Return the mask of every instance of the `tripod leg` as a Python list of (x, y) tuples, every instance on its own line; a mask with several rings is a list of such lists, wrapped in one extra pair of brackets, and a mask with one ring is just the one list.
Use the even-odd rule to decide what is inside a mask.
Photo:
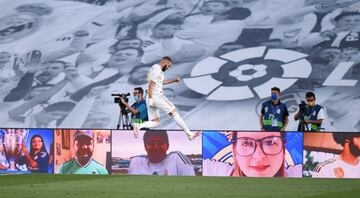
[(131, 127), (129, 120), (129, 115), (127, 112), (125, 115), (126, 129), (130, 130), (130, 125)]
[(127, 129), (128, 129), (128, 122), (127, 115), (125, 112), (124, 117), (124, 128)]
[(125, 113), (121, 112), (120, 121), (120, 127), (118, 128), (123, 128), (124, 130), (124, 119), (123, 118), (124, 114)]
[(122, 113), (122, 127), (123, 129), (127, 129), (126, 117), (126, 113)]
[(117, 128), (118, 129), (120, 129), (121, 123), (121, 117), (122, 115), (121, 111), (120, 111), (118, 119)]
[(127, 118), (128, 120), (128, 129), (130, 130), (132, 126), (131, 119), (131, 115), (128, 114)]

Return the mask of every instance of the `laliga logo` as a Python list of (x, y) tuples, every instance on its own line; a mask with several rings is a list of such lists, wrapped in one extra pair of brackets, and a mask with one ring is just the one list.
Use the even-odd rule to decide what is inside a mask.
[[(243, 65), (240, 65), (237, 69), (230, 72), (230, 76), (235, 77), (237, 80), (242, 81), (247, 81), (252, 79), (261, 77), (265, 76), (267, 72), (266, 71), (267, 66), (262, 64), (260, 65), (256, 65), (247, 64)], [(250, 69), (255, 70), (255, 73), (248, 75), (250, 74), (243, 74), (248, 70), (252, 70)]]
[[(242, 100), (257, 97), (263, 99), (269, 96), (269, 90), (274, 86), (279, 87), (282, 91), (286, 90), (292, 86), (300, 79), (307, 79), (310, 75), (312, 71), (312, 65), (306, 58), (307, 54), (285, 49), (268, 49), (264, 46), (236, 50), (217, 57), (209, 57), (202, 60), (193, 67), (189, 78), (184, 78), (184, 83), (191, 89), (199, 93), (207, 96), (207, 100), (222, 101), (227, 101)], [(355, 63), (351, 62), (341, 62), (336, 67), (324, 81), (322, 86), (354, 86), (359, 80), (343, 79), (345, 75)]]
[(272, 49), (266, 50), (266, 47), (257, 47), (242, 49), (230, 52), (219, 57), (209, 57), (199, 62), (193, 69), (191, 73), (191, 77), (184, 79), (185, 84), (191, 89), (204, 95), (208, 95), (207, 100), (223, 101), (242, 100), (252, 98), (256, 95), (260, 98), (264, 98), (268, 97), (270, 88), (276, 86), (285, 91), (301, 78), (306, 78), (310, 76), (312, 69), (311, 64), (305, 59), (308, 55), (302, 53), (284, 49)]

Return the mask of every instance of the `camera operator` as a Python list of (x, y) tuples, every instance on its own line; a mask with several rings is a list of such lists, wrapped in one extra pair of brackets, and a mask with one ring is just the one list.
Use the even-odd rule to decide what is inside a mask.
[(133, 123), (142, 123), (146, 121), (148, 121), (148, 114), (147, 109), (146, 102), (143, 97), (144, 92), (142, 88), (140, 87), (135, 87), (134, 90), (133, 95), (136, 102), (130, 106), (125, 100), (124, 98), (120, 97), (120, 100), (123, 105), (125, 105), (128, 110), (132, 113)]
[(312, 131), (319, 131), (322, 123), (325, 118), (324, 113), (323, 107), (315, 103), (316, 102), (316, 98), (314, 93), (312, 92), (307, 92), (306, 95), (306, 104), (303, 100), (302, 102), (299, 106), (298, 112), (296, 113), (294, 117), (295, 121), (299, 120), (299, 125), (298, 130), (301, 131)]

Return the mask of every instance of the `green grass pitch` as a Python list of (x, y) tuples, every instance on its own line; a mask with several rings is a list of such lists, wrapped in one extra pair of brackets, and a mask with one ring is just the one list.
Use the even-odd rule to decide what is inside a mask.
[(100, 176), (94, 175), (2, 175), (0, 178), (0, 198), (7, 198), (17, 197), (26, 198), (65, 198), (70, 197), (81, 198), (98, 197), (96, 198), (124, 197), (128, 198), (135, 197), (144, 197), (148, 198), (155, 197), (159, 198), (163, 197), (172, 198), (204, 197), (208, 198), (231, 197), (284, 197), (288, 198), (303, 197), (325, 198), (334, 197), (349, 197), (353, 198), (360, 197), (360, 180), (350, 179), (311, 179), (307, 178), (301, 179), (271, 178), (240, 178), (218, 177), (178, 177), (156, 176), (135, 176), (113, 175)]

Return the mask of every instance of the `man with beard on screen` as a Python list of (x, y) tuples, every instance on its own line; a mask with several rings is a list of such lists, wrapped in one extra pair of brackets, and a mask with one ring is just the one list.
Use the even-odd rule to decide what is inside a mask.
[(319, 164), (314, 170), (313, 177), (330, 178), (360, 178), (360, 133), (333, 133), (333, 138), (336, 143), (342, 145), (343, 149), (339, 156), (335, 157), (324, 162)]
[(62, 164), (59, 168), (57, 172), (59, 174), (108, 174), (107, 169), (101, 164), (96, 161), (92, 158), (94, 150), (94, 144), (93, 133), (90, 131), (76, 131), (74, 134), (74, 145), (75, 157), (72, 159)]
[(170, 147), (168, 135), (166, 131), (158, 131), (155, 130), (151, 131), (146, 131), (143, 136), (144, 146), (147, 155), (142, 155), (131, 157), (131, 160), (129, 166), (128, 174), (135, 175), (158, 175), (181, 176), (195, 176), (195, 171), (193, 166), (191, 162), (187, 156), (182, 153), (178, 151), (174, 151), (167, 153)]

